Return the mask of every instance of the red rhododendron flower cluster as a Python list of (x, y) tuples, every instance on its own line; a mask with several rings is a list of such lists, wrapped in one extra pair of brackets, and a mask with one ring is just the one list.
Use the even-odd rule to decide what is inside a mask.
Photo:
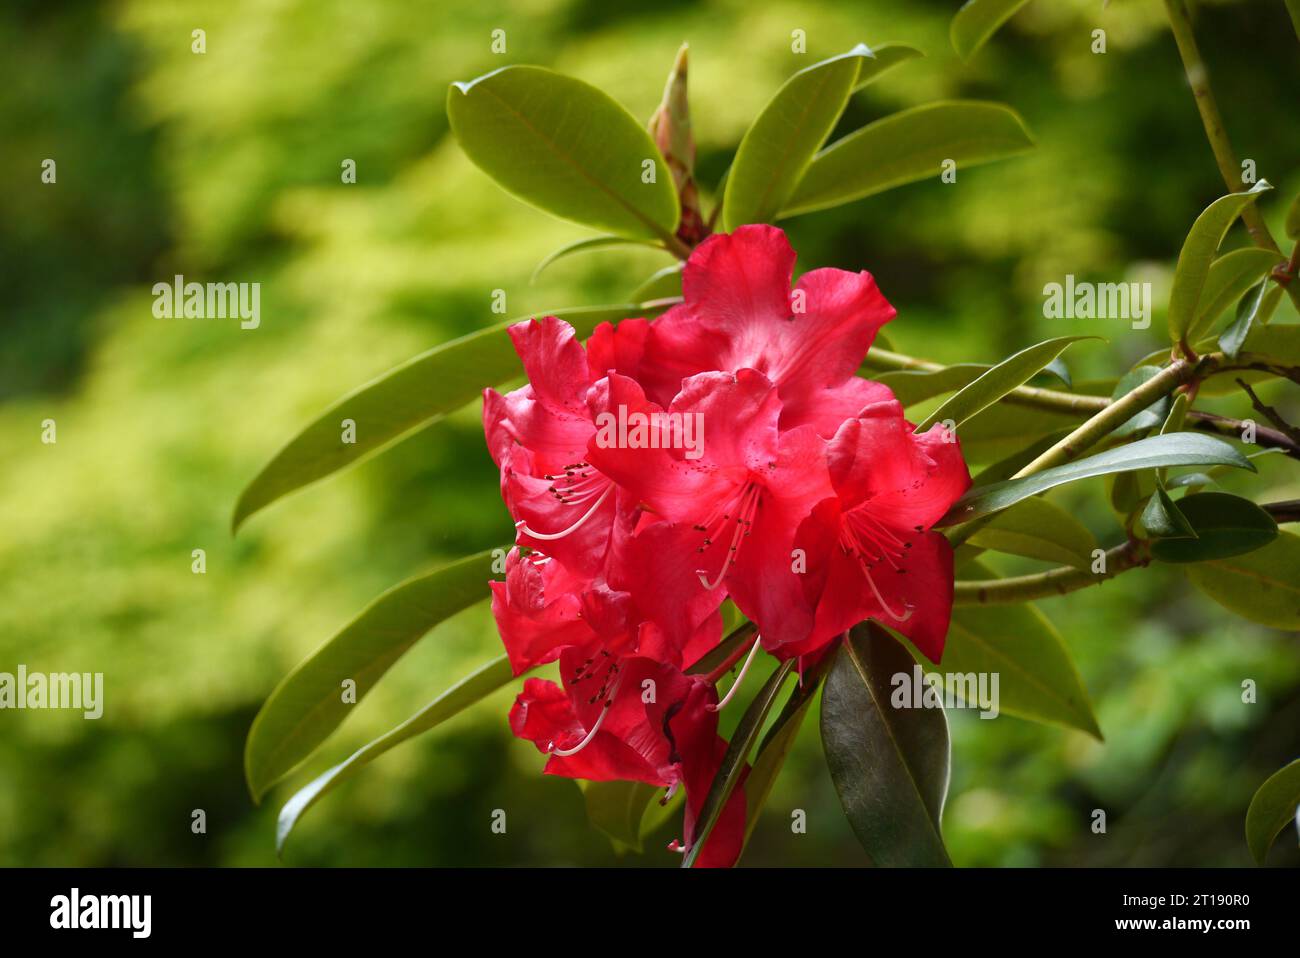
[[(518, 534), (503, 583), (493, 583), (493, 612), (516, 675), (558, 659), (562, 685), (530, 677), (510, 714), (512, 730), (549, 755), (546, 772), (591, 780), (623, 779), (686, 791), (685, 848), (693, 841), (693, 825), (726, 747), (717, 732), (717, 693), (711, 680), (686, 670), (722, 638), (721, 604), (728, 596), (755, 625), (763, 648), (782, 659), (817, 655), (855, 623), (872, 617), (904, 634), (937, 663), (948, 627), (953, 591), (952, 549), (931, 527), (971, 483), (956, 439), (940, 425), (918, 436), (889, 388), (856, 375), (878, 329), (896, 315), (869, 274), (818, 268), (790, 287), (796, 255), (779, 228), (749, 225), (701, 243), (683, 269), (683, 302), (657, 318), (601, 324), (583, 347), (569, 325), (553, 317), (516, 324), (510, 331), (529, 383), (505, 396), (489, 389), (484, 396), (484, 430)], [(745, 827), (743, 790), (737, 788), (698, 858), (701, 864), (731, 864), (740, 852)]]

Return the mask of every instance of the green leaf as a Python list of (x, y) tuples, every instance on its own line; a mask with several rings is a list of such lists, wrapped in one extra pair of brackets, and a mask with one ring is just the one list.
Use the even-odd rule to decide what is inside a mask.
[(803, 676), (801, 684), (796, 687), (761, 743), (745, 784), (746, 804), (746, 824), (744, 840), (748, 842), (784, 763), (796, 740), (806, 714), (815, 699), (825, 673), (824, 667), (820, 666)]
[(575, 241), (555, 250), (540, 261), (530, 277), (530, 284), (535, 283), (543, 271), (557, 261), (579, 253), (588, 252), (615, 246), (626, 245), (648, 246), (654, 249), (664, 249), (657, 244), (615, 236), (598, 236)]
[(1029, 498), (997, 514), (966, 541), (981, 548), (1086, 569), (1091, 565), (1093, 551), (1099, 546), (1091, 532), (1069, 513), (1044, 499)]
[(1247, 842), (1256, 865), (1264, 865), (1268, 851), (1276, 837), (1297, 815), (1297, 807), (1300, 803), (1300, 758), (1288, 764), (1268, 778), (1253, 796), (1247, 812), (1245, 825)]
[[(1288, 210), (1285, 222), (1285, 232), (1289, 239), (1300, 240), (1300, 193), (1293, 200)], [(1288, 3), (1295, 3), (1300, 8), (1300, 0), (1288, 0)], [(1300, 21), (1298, 21), (1298, 30), (1300, 30)]]
[(294, 794), (282, 808), (278, 816), (276, 842), (277, 854), (281, 854), (291, 832), (304, 813), (327, 793), (393, 747), (442, 723), (506, 685), (515, 678), (507, 657), (502, 655), (488, 663), (443, 693), (406, 721), (356, 751), (343, 762), (326, 771)]
[(635, 289), (630, 298), (639, 303), (682, 296), (682, 276), (683, 264), (679, 262), (665, 267), (652, 274)]
[(896, 708), (891, 702), (895, 674), (911, 675), (914, 662), (909, 652), (881, 627), (868, 623), (855, 627), (836, 654), (822, 697), (821, 732), (831, 777), (852, 828), (873, 862), (880, 866), (951, 866), (941, 833), (941, 818), (949, 781), (950, 751), (947, 722), (943, 708)]
[(693, 843), (684, 856), (682, 867), (693, 867), (743, 773), (747, 757), (758, 738), (765, 720), (780, 691), (782, 685), (794, 667), (795, 659), (788, 659), (774, 672), (753, 700), (736, 728), (700, 810)]
[[(1155, 428), (1165, 421), (1170, 410), (1171, 400), (1167, 394), (1153, 401), (1151, 405), (1139, 411), (1111, 432), (1112, 438), (1121, 438), (1137, 432)], [(1113, 400), (1119, 400), (1163, 371), (1157, 366), (1138, 366), (1124, 375), (1117, 384), (1111, 396)]]
[[(672, 175), (646, 129), (627, 110), (603, 92), (582, 81), (535, 66), (507, 66), (468, 82), (453, 83), (448, 91), (447, 111), (451, 129), (469, 159), (507, 190), (524, 201), (565, 219), (625, 237), (670, 241), (678, 225), (680, 211)], [(653, 164), (653, 182), (645, 182), (642, 172), (647, 161)]]
[(1176, 345), (1186, 339), (1198, 314), (1210, 267), (1219, 246), (1230, 227), (1247, 205), (1255, 201), (1262, 192), (1272, 188), (1266, 180), (1260, 180), (1247, 191), (1229, 194), (1214, 201), (1198, 216), (1186, 238), (1179, 256), (1170, 297), (1167, 319), (1171, 341)]
[(1300, 325), (1260, 325), (1256, 324), (1247, 337), (1241, 353), (1261, 358), (1272, 364), (1284, 366), (1300, 366)]
[[(317, 748), (336, 729), (399, 657), (429, 630), (452, 615), (488, 597), (493, 553), (485, 551), (402, 583), (379, 596), (360, 615), (298, 665), (275, 688), (254, 719), (245, 747), (245, 775), (255, 802)], [(355, 701), (344, 702), (343, 682), (355, 682)]]
[(947, 400), (916, 427), (917, 434), (925, 432), (934, 424), (951, 420), (957, 427), (1026, 382), (1063, 352), (1072, 343), (1084, 339), (1095, 339), (1100, 337), (1078, 336), (1053, 338), (1027, 348), (998, 363)]
[(1248, 554), (1191, 565), (1186, 570), (1189, 579), (1197, 589), (1227, 609), (1251, 621), (1277, 629), (1300, 630), (1300, 535), (1282, 531), (1273, 542)]
[(868, 377), (888, 386), (902, 405), (910, 406), (931, 398), (964, 388), (992, 368), (985, 364), (955, 364), (935, 371), (913, 370), (888, 372)]
[(1151, 551), (1154, 558), (1173, 563), (1187, 563), (1226, 558), (1251, 552), (1278, 538), (1278, 526), (1270, 515), (1250, 500), (1221, 492), (1204, 492), (1184, 497), (1178, 504), (1178, 509), (1193, 532), (1193, 537), (1160, 539), (1152, 543)]
[(769, 101), (741, 140), (726, 184), (722, 216), (727, 232), (745, 224), (770, 222), (780, 213), (814, 156), (835, 127), (857, 80), (860, 62), (875, 55), (863, 44), (844, 54), (812, 65), (792, 75)]
[[(954, 609), (941, 663), (947, 676), (998, 674), (998, 706), (1001, 712), (1025, 719), (1080, 730), (1102, 741), (1102, 736), (1086, 689), (1066, 644), (1049, 620), (1032, 604), (996, 606), (961, 606)], [(947, 682), (972, 707), (980, 704), (966, 695), (969, 687), (964, 679)]]
[[(252, 515), (283, 496), (371, 456), (480, 397), (484, 386), (498, 386), (521, 375), (521, 366), (506, 330), (526, 316), (496, 324), (422, 353), (340, 399), (277, 452), (240, 495), (231, 523), (234, 532)], [(539, 311), (531, 316), (554, 315), (572, 324), (578, 337), (586, 337), (598, 323), (643, 314), (644, 303)], [(355, 422), (355, 443), (343, 443), (341, 423), (345, 418)]]
[(837, 141), (816, 155), (780, 216), (788, 217), (836, 206), (912, 182), (940, 176), (943, 160), (952, 159), (960, 169), (1022, 153), (1034, 146), (1019, 114), (1002, 104), (978, 101), (942, 101), (907, 109), (873, 122)]
[(1220, 347), (1229, 358), (1236, 359), (1247, 340), (1267, 295), (1268, 284), (1262, 281), (1243, 295), (1237, 307), (1233, 324), (1220, 336), (1218, 342)]
[(1086, 458), (1025, 477), (972, 488), (959, 500), (939, 522), (939, 526), (953, 525), (1004, 509), (1032, 496), (1070, 482), (1105, 475), (1159, 467), (1221, 464), (1256, 471), (1250, 461), (1229, 444), (1219, 439), (1194, 433), (1181, 432), (1165, 435), (1158, 435), (1120, 446)]
[(662, 790), (642, 782), (622, 781), (589, 781), (581, 783), (589, 823), (610, 838), (617, 852), (630, 851), (641, 853), (643, 846), (643, 833), (642, 826), (647, 810)]
[(925, 56), (921, 50), (902, 44), (886, 44), (874, 49), (872, 58), (860, 61), (857, 80), (853, 88), (855, 92), (862, 89), (896, 67), (907, 61)]
[(1209, 333), (1219, 315), (1240, 299), (1246, 291), (1266, 276), (1283, 259), (1278, 253), (1256, 247), (1247, 247), (1229, 252), (1217, 258), (1210, 266), (1197, 308), (1197, 315), (1188, 332), (1188, 341), (1194, 344)]
[(1157, 485), (1144, 510), (1141, 518), (1142, 526), (1151, 537), (1164, 539), (1171, 538), (1177, 539), (1197, 538), (1196, 532), (1164, 489)]
[(968, 61), (1001, 26), (1026, 4), (1029, 0), (967, 0), (954, 17), (950, 26), (950, 38), (954, 49), (963, 61)]

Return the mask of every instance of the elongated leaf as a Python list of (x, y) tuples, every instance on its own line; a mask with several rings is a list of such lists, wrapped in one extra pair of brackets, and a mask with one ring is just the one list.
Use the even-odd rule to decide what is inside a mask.
[(1251, 553), (1187, 566), (1188, 578), (1197, 589), (1230, 611), (1251, 621), (1277, 629), (1300, 630), (1300, 535), (1282, 531), (1273, 542)]
[(950, 26), (950, 37), (953, 47), (962, 60), (969, 60), (999, 28), (1026, 4), (1029, 0), (967, 0), (954, 17)]
[(680, 212), (672, 175), (646, 129), (628, 111), (602, 91), (582, 81), (535, 66), (507, 66), (468, 82), (453, 83), (448, 91), (447, 111), (451, 129), (468, 157), (511, 194), (554, 215), (621, 236), (668, 240), (677, 228)]
[(990, 366), (982, 364), (957, 364), (934, 371), (909, 370), (883, 373), (870, 377), (889, 387), (903, 406), (910, 406), (928, 399), (964, 388), (989, 370)]
[(814, 156), (834, 128), (857, 81), (860, 62), (875, 55), (861, 43), (847, 53), (815, 64), (793, 74), (769, 101), (741, 140), (727, 181), (723, 202), (723, 221), (728, 232), (746, 223), (766, 223), (774, 219), (784, 206)]
[(440, 695), (412, 717), (355, 752), (343, 762), (326, 771), (293, 795), (280, 811), (277, 822), (276, 853), (281, 854), (291, 832), (304, 813), (327, 793), (393, 747), (440, 724), (504, 686), (515, 678), (506, 656), (502, 655), (488, 663)]
[(636, 245), (662, 250), (658, 245), (616, 236), (598, 236), (575, 241), (557, 249), (540, 261), (530, 277), (530, 284), (535, 282), (548, 267), (558, 261), (573, 255), (617, 246)]
[(662, 790), (642, 782), (622, 781), (594, 781), (581, 783), (589, 822), (610, 839), (617, 851), (642, 852), (642, 824), (648, 809)]
[(1272, 325), (1264, 326), (1256, 324), (1249, 333), (1241, 351), (1244, 354), (1261, 358), (1278, 365), (1287, 366), (1300, 366), (1300, 325)]
[(1250, 461), (1229, 444), (1213, 437), (1192, 433), (1181, 432), (1150, 437), (1020, 479), (1014, 479), (970, 489), (939, 522), (940, 526), (952, 525), (1005, 509), (1018, 502), (1063, 484), (1093, 477), (1150, 468), (1198, 465), (1228, 465), (1256, 471)]
[(817, 690), (825, 674), (824, 669), (804, 676), (803, 682), (793, 692), (762, 742), (746, 782), (746, 818), (745, 839), (747, 843), (757, 823), (775, 782), (790, 751), (793, 747), (806, 714), (816, 697)]
[(1196, 317), (1188, 331), (1188, 341), (1194, 343), (1209, 333), (1218, 317), (1241, 298), (1253, 286), (1265, 277), (1283, 258), (1277, 253), (1256, 247), (1247, 247), (1229, 252), (1217, 258), (1210, 266), (1201, 295)]
[(665, 267), (652, 274), (635, 289), (630, 298), (638, 302), (642, 302), (682, 296), (682, 263), (677, 263)]
[[(1300, 240), (1300, 193), (1293, 200), (1288, 210), (1285, 222), (1285, 233), (1291, 240)], [(1289, 4), (1296, 4), (1295, 9), (1300, 9), (1300, 0), (1288, 0)], [(1297, 19), (1297, 30), (1300, 34), (1300, 19)]]
[(1297, 807), (1300, 803), (1300, 759), (1296, 759), (1269, 777), (1254, 795), (1247, 812), (1245, 828), (1248, 845), (1257, 865), (1264, 865), (1268, 851), (1278, 834), (1291, 822), (1297, 818)]
[[(483, 387), (499, 385), (521, 375), (521, 366), (506, 331), (510, 325), (530, 317), (521, 317), (480, 330), (422, 353), (340, 399), (277, 452), (239, 496), (231, 526), (236, 531), (250, 516), (283, 496), (364, 459), (480, 397)], [(533, 315), (555, 315), (571, 323), (580, 337), (588, 335), (598, 323), (643, 314), (645, 304), (616, 305), (541, 311)], [(342, 421), (355, 422), (355, 443), (342, 442)]]
[(1003, 104), (978, 101), (941, 101), (904, 110), (874, 122), (833, 143), (815, 157), (780, 216), (788, 217), (835, 206), (919, 180), (940, 176), (943, 162), (951, 158), (959, 169), (1019, 154), (1032, 148), (1033, 142), (1019, 115)]
[(734, 790), (744, 773), (747, 757), (757, 740), (767, 716), (776, 700), (783, 684), (795, 665), (795, 660), (789, 659), (777, 668), (752, 701), (734, 732), (699, 813), (693, 843), (684, 856), (682, 867), (693, 867)]
[(1222, 492), (1205, 492), (1183, 497), (1176, 507), (1195, 534), (1190, 537), (1162, 538), (1152, 543), (1151, 554), (1164, 562), (1189, 563), (1242, 555), (1260, 548), (1277, 538), (1279, 529), (1272, 517), (1257, 505), (1249, 500)]
[(854, 91), (862, 89), (899, 65), (910, 60), (923, 57), (924, 53), (920, 50), (907, 45), (890, 43), (872, 49), (873, 57), (860, 62), (857, 80), (854, 86)]
[(1026, 382), (1058, 356), (1072, 343), (1080, 340), (1100, 337), (1068, 336), (1047, 340), (1016, 353), (994, 366), (955, 394), (927, 417), (915, 430), (922, 434), (936, 423), (952, 420), (957, 427)]
[[(1065, 642), (1047, 618), (1032, 604), (1009, 606), (964, 606), (955, 608), (941, 663), (949, 685), (970, 707), (979, 706), (979, 675), (998, 676), (996, 708), (1001, 712), (1029, 720), (1080, 730), (1099, 740), (1103, 739), (1085, 686)], [(993, 575), (977, 563), (963, 567), (962, 576), (981, 573), (992, 579)]]
[(1246, 342), (1256, 320), (1260, 313), (1268, 291), (1268, 284), (1262, 281), (1244, 294), (1237, 308), (1233, 324), (1221, 335), (1218, 342), (1220, 347), (1229, 358), (1235, 359)]
[(1266, 180), (1260, 180), (1247, 191), (1229, 194), (1214, 201), (1198, 216), (1186, 238), (1179, 256), (1170, 297), (1167, 319), (1171, 341), (1176, 345), (1186, 338), (1197, 316), (1210, 267), (1219, 246), (1230, 227), (1247, 205), (1255, 201), (1262, 192), (1272, 188)]
[(881, 866), (951, 866), (941, 833), (941, 819), (949, 781), (950, 751), (947, 722), (942, 708), (896, 708), (891, 699), (895, 674), (912, 675), (913, 660), (907, 650), (884, 630), (870, 623), (855, 627), (836, 654), (822, 697), (821, 732), (831, 777), (852, 828), (873, 862)]
[(1164, 489), (1157, 485), (1144, 510), (1141, 518), (1142, 526), (1152, 538), (1197, 538), (1197, 533)]
[[(273, 691), (255, 717), (245, 746), (245, 774), (254, 799), (259, 801), (268, 789), (299, 764), (336, 729), (397, 659), (428, 631), (452, 615), (487, 597), (493, 557), (488, 550), (402, 583), (380, 596), (361, 614), (290, 672)], [(354, 682), (355, 699), (345, 703), (343, 682)]]
[(1087, 569), (1091, 566), (1093, 550), (1097, 548), (1097, 543), (1090, 531), (1065, 510), (1043, 499), (1029, 498), (997, 514), (966, 541), (981, 548)]

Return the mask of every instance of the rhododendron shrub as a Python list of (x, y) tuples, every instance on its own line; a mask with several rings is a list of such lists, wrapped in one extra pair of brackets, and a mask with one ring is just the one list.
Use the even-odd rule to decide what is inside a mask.
[[(1097, 337), (1065, 336), (1030, 345), (997, 362), (946, 365), (894, 351), (887, 336), (923, 342), (927, 331), (885, 297), (891, 277), (801, 261), (778, 222), (1033, 148), (1021, 117), (1003, 104), (957, 100), (914, 107), (828, 143), (853, 92), (919, 55), (899, 44), (857, 48), (802, 69), (777, 91), (740, 142), (721, 184), (698, 183), (683, 48), (647, 126), (591, 85), (538, 67), (510, 66), (451, 88), (446, 106), (451, 130), (470, 161), (526, 203), (599, 231), (546, 259), (630, 243), (674, 260), (649, 278), (630, 277), (628, 303), (535, 311), (432, 349), (341, 400), (281, 451), (240, 497), (235, 526), (275, 499), (377, 451), (480, 397), (486, 452), (495, 464), (514, 539), (394, 587), (287, 677), (259, 712), (246, 747), (249, 784), (259, 798), (315, 751), (398, 657), (441, 620), (486, 599), (504, 648), (416, 715), (303, 786), (281, 810), (279, 843), (317, 800), (382, 753), (504, 687), (516, 697), (501, 723), (535, 747), (539, 771), (580, 782), (592, 820), (621, 848), (638, 848), (662, 821), (675, 823), (650, 852), (696, 866), (735, 865), (814, 702), (830, 777), (853, 830), (876, 865), (949, 865), (941, 823), (952, 763), (945, 709), (963, 707), (1102, 735), (1068, 644), (1034, 602), (1087, 589), (1155, 562), (1175, 564), (1207, 598), (1268, 627), (1300, 629), (1300, 539), (1278, 527), (1300, 517), (1295, 501), (1263, 502), (1210, 488), (1213, 474), (1254, 472), (1242, 441), (1300, 460), (1300, 433), (1251, 389), (1269, 378), (1300, 381), (1295, 329), (1268, 324), (1284, 294), (1300, 304), (1296, 254), (1284, 255), (1255, 207), (1269, 187), (1264, 180), (1212, 200), (1176, 249), (1164, 344), (1152, 329), (1146, 358), (1098, 390), (1075, 389), (1064, 361)], [(1051, 498), (1054, 488), (1106, 478), (1116, 518), (1110, 547)], [(1260, 860), (1295, 804), (1286, 768), (1263, 786), (1246, 822), (1251, 849)], [(1236, 376), (1264, 425), (1198, 409), (1199, 400)], [(1259, 249), (1217, 256), (1219, 242), (1240, 217)], [(964, 55), (988, 38), (958, 15), (953, 36)], [(991, 433), (1023, 440), (1011, 453), (982, 439)], [(1007, 554), (1032, 571), (1005, 576)], [(944, 177), (943, 190), (983, 189)]]

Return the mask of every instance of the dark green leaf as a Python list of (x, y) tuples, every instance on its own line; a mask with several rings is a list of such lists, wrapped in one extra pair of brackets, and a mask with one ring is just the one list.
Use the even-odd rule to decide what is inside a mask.
[[(672, 175), (646, 129), (622, 106), (598, 89), (582, 81), (535, 66), (507, 66), (468, 82), (453, 83), (448, 91), (447, 111), (451, 129), (468, 157), (509, 192), (549, 213), (604, 231), (633, 238), (671, 240), (679, 222), (679, 206)], [(654, 175), (651, 183), (643, 175), (647, 160)]]
[[(1291, 240), (1300, 240), (1300, 194), (1298, 194), (1289, 206), (1285, 222), (1285, 233)], [(1288, 0), (1288, 3), (1300, 5), (1300, 0)], [(1298, 30), (1300, 30), (1300, 21), (1298, 21)]]
[(684, 856), (683, 867), (693, 867), (743, 773), (747, 757), (758, 738), (765, 720), (779, 693), (781, 687), (795, 665), (795, 659), (788, 659), (775, 671), (752, 701), (733, 734), (715, 777), (700, 809), (693, 843)]
[(1219, 246), (1230, 227), (1247, 205), (1255, 201), (1262, 192), (1272, 188), (1266, 180), (1260, 180), (1247, 191), (1229, 194), (1214, 201), (1198, 216), (1186, 238), (1179, 256), (1170, 297), (1167, 319), (1171, 341), (1176, 345), (1187, 337), (1199, 312), (1202, 296), (1212, 262)]
[(1246, 837), (1252, 855), (1257, 865), (1264, 865), (1268, 851), (1276, 837), (1297, 815), (1297, 807), (1300, 803), (1300, 758), (1283, 767), (1267, 779), (1252, 798), (1246, 817)]
[[(343, 397), (290, 441), (269, 461), (240, 495), (231, 524), (235, 531), (252, 515), (283, 496), (364, 459), (478, 398), (485, 386), (497, 386), (521, 375), (522, 369), (506, 330), (528, 316), (502, 322), (439, 346), (417, 356)], [(644, 304), (615, 305), (539, 311), (532, 316), (555, 315), (572, 324), (579, 337), (586, 337), (598, 323), (644, 314)], [(341, 423), (347, 418), (355, 423), (355, 443), (343, 443)]]
[(281, 853), (292, 830), (305, 812), (332, 789), (393, 747), (440, 724), (509, 683), (515, 676), (505, 655), (501, 655), (443, 693), (409, 719), (355, 752), (343, 762), (331, 768), (294, 794), (282, 808), (278, 816), (276, 841), (277, 855)]
[(726, 184), (722, 216), (726, 231), (745, 224), (770, 222), (780, 213), (819, 148), (834, 128), (857, 81), (860, 63), (874, 54), (861, 43), (847, 53), (809, 66), (792, 75), (769, 101), (741, 140)]
[(999, 28), (1017, 12), (1029, 0), (967, 0), (954, 17), (950, 26), (950, 38), (954, 49), (963, 60), (969, 60)]
[(1268, 284), (1261, 282), (1244, 294), (1237, 307), (1233, 324), (1220, 336), (1218, 342), (1220, 347), (1229, 358), (1236, 359), (1239, 352), (1247, 340), (1250, 332), (1261, 310), (1266, 295)]
[[(246, 744), (245, 767), (248, 784), (255, 800), (260, 800), (267, 790), (310, 755), (350, 713), (398, 658), (429, 630), (452, 615), (487, 597), (494, 553), (485, 551), (405, 582), (384, 593), (337, 634), (291, 671), (272, 692), (254, 719)], [(355, 702), (344, 702), (343, 681), (355, 682)]]
[(1148, 468), (1214, 464), (1230, 465), (1255, 471), (1255, 467), (1233, 447), (1224, 441), (1199, 434), (1183, 432), (1154, 436), (1114, 448), (1092, 456), (1019, 479), (1014, 479), (970, 489), (939, 522), (941, 526), (952, 525), (1007, 508), (1018, 502), (1057, 486), (1087, 478)]
[(1151, 537), (1164, 539), (1196, 538), (1197, 534), (1177, 506), (1170, 498), (1163, 488), (1157, 486), (1147, 503), (1141, 518), (1142, 526)]
[(893, 703), (894, 675), (912, 677), (914, 662), (907, 650), (881, 628), (870, 623), (855, 627), (836, 655), (822, 696), (821, 733), (831, 777), (854, 832), (874, 863), (881, 866), (951, 866), (941, 835), (941, 818), (949, 781), (950, 750), (947, 721), (942, 708), (897, 708)]
[(1282, 531), (1274, 541), (1248, 554), (1191, 565), (1186, 569), (1190, 581), (1202, 592), (1229, 610), (1249, 620), (1277, 629), (1300, 630), (1300, 536)]
[(1278, 537), (1277, 524), (1268, 513), (1249, 500), (1221, 492), (1203, 492), (1185, 497), (1178, 503), (1178, 509), (1194, 533), (1194, 538), (1172, 538), (1156, 540), (1151, 547), (1152, 556), (1165, 562), (1186, 563), (1227, 558), (1255, 551)]
[(907, 109), (878, 120), (844, 137), (822, 151), (813, 160), (780, 217), (788, 217), (836, 206), (902, 185), (940, 175), (944, 160), (952, 159), (959, 169), (1025, 152), (1034, 145), (1019, 115), (1005, 105), (978, 101), (944, 101)]
[(1080, 340), (1100, 337), (1068, 336), (1047, 340), (1016, 353), (991, 368), (946, 401), (917, 426), (916, 433), (923, 433), (936, 423), (952, 421), (957, 427), (1026, 382), (1058, 356), (1072, 343)]

